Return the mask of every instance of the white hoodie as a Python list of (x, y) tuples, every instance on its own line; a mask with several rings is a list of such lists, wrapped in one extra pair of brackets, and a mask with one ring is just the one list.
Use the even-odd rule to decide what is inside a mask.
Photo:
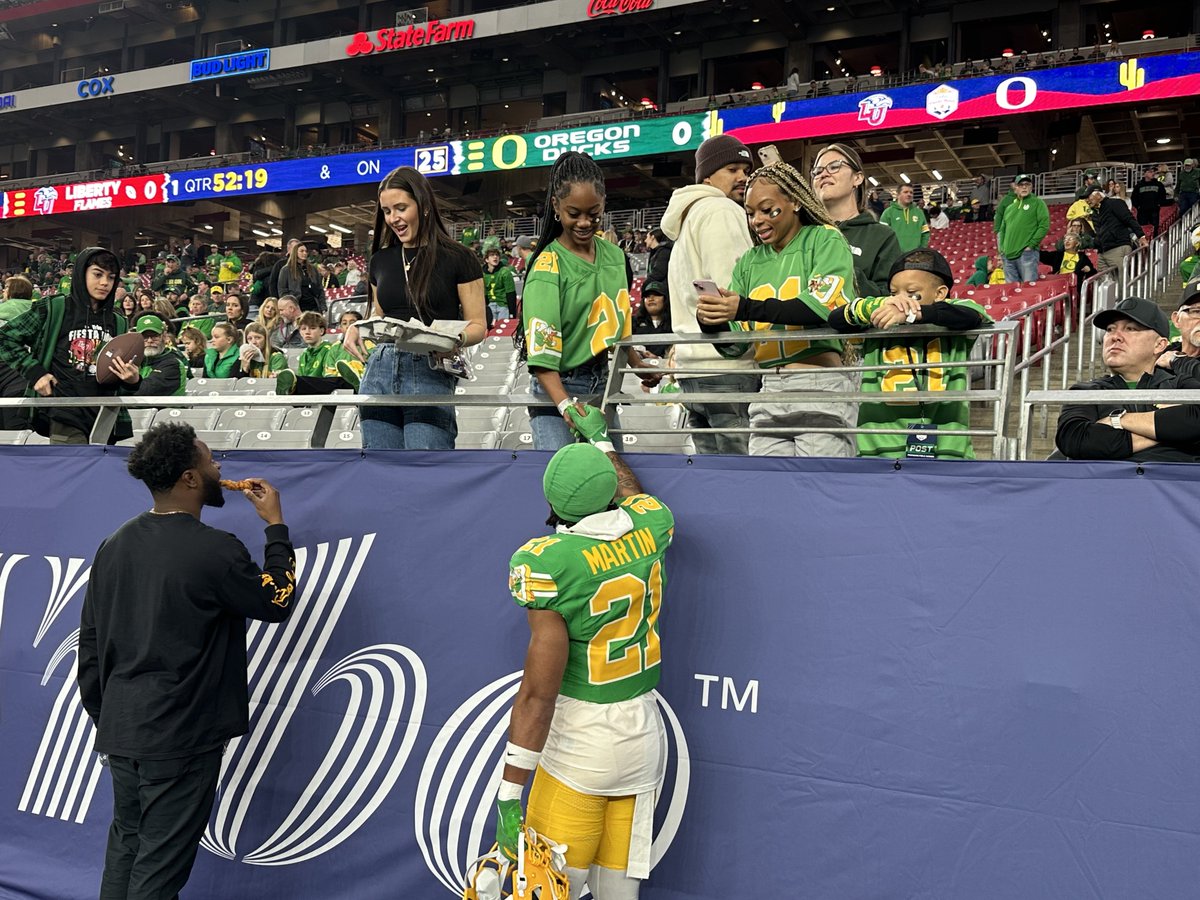
[[(728, 290), (735, 262), (753, 246), (744, 210), (719, 189), (708, 184), (695, 184), (674, 190), (661, 223), (662, 230), (674, 242), (669, 266), (668, 281), (673, 331), (681, 335), (702, 334), (697, 318), (698, 293), (691, 283), (695, 280), (710, 280)], [(720, 356), (710, 343), (676, 345), (675, 358), (678, 367), (755, 369), (752, 348), (742, 360), (728, 360)]]

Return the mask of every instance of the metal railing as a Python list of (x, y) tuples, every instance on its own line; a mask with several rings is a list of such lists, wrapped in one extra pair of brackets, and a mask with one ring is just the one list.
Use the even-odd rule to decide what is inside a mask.
[(1026, 461), (1029, 457), (1029, 442), (1032, 432), (1031, 421), (1034, 408), (1039, 407), (1047, 409), (1053, 405), (1094, 406), (1112, 407), (1117, 398), (1122, 405), (1132, 406), (1165, 404), (1176, 405), (1192, 405), (1200, 403), (1200, 390), (1131, 389), (1115, 394), (1110, 390), (1033, 391), (1020, 399), (1020, 418), (1018, 430), (1018, 458)]
[[(344, 394), (304, 396), (199, 394), (165, 397), (140, 396), (0, 399), (0, 408), (96, 408), (100, 411), (90, 437), (93, 444), (108, 444), (120, 409), (243, 409), (293, 407), (319, 408), (309, 442), (313, 448), (323, 447), (333, 424), (335, 407), (451, 406), (456, 407), (512, 408), (553, 406), (552, 401), (526, 393), (499, 394), (469, 392), (450, 395), (348, 395)], [(912, 370), (982, 368), (995, 370), (994, 387), (961, 391), (916, 391), (903, 394), (905, 404), (967, 401), (992, 408), (992, 427), (955, 430), (956, 435), (991, 439), (994, 459), (1012, 458), (1015, 444), (1006, 428), (1016, 362), (1016, 323), (1007, 322), (955, 334), (980, 338), (995, 351), (992, 358), (908, 365)], [(617, 406), (655, 405), (679, 401), (662, 394), (625, 394), (621, 388), (626, 373), (645, 372), (628, 366), (628, 349), (643, 339), (639, 337), (619, 342), (600, 405), (615, 416)], [(613, 428), (615, 435), (715, 433), (793, 434), (814, 432), (837, 434), (908, 434), (908, 428), (878, 428), (806, 427), (701, 429), (636, 426)], [(810, 393), (771, 393), (770, 402), (802, 406), (832, 402), (842, 403), (881, 402), (881, 395), (856, 391), (836, 392), (818, 391)], [(655, 335), (656, 342), (672, 344), (693, 343), (733, 343), (796, 340), (795, 332), (758, 332), (754, 333), (692, 336)], [(752, 403), (764, 399), (764, 394), (687, 393), (687, 402)], [(914, 326), (888, 330), (889, 339), (948, 334), (937, 326)], [(885, 371), (895, 366), (848, 365), (835, 368), (786, 370), (790, 373), (811, 371), (842, 372), (855, 376), (867, 371)], [(664, 374), (728, 374), (730, 370), (697, 368), (664, 369)], [(805, 339), (847, 338), (833, 331), (805, 330)]]
[[(688, 403), (753, 403), (765, 400), (801, 408), (829, 403), (900, 402), (911, 404), (967, 401), (992, 407), (992, 427), (955, 430), (954, 435), (991, 438), (993, 459), (1013, 458), (1014, 443), (1008, 434), (1007, 421), (1016, 362), (1016, 322), (1008, 321), (981, 328), (952, 332), (956, 336), (982, 338), (993, 353), (983, 359), (906, 364), (904, 368), (913, 370), (982, 368), (995, 371), (994, 387), (961, 391), (906, 391), (891, 398), (886, 395), (857, 391), (836, 392), (828, 391), (764, 393), (689, 392), (679, 399)], [(910, 428), (808, 427), (781, 427), (669, 428), (637, 428), (637, 434), (769, 434), (788, 435), (816, 433), (854, 436), (860, 434), (907, 435)], [(645, 374), (645, 370), (629, 366), (628, 350), (645, 341), (645, 336), (634, 336), (617, 343), (602, 402), (606, 411), (617, 405), (656, 405), (664, 402), (662, 394), (628, 394), (622, 389), (626, 374)], [(693, 343), (730, 344), (795, 341), (798, 332), (759, 331), (708, 335), (654, 335), (654, 343), (673, 345)], [(866, 372), (887, 372), (896, 366), (851, 364), (833, 367), (776, 370), (749, 368), (740, 371), (727, 368), (681, 367), (662, 371), (676, 375), (728, 375), (733, 371), (752, 374), (842, 373), (857, 377)], [(887, 330), (885, 339), (942, 336), (952, 333), (938, 326), (907, 326)], [(802, 340), (846, 340), (854, 338), (878, 339), (882, 333), (872, 332), (850, 336), (830, 329), (804, 329)], [(611, 431), (621, 435), (635, 431), (618, 427)]]

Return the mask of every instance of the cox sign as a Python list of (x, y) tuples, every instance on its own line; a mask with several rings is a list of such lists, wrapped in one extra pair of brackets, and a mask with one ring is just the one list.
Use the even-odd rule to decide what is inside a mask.
[(81, 81), (77, 84), (77, 93), (80, 98), (89, 99), (115, 93), (115, 76), (103, 76)]

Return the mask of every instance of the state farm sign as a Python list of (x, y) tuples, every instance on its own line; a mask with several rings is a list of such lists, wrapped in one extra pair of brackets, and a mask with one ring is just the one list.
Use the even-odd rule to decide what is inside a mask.
[(376, 32), (373, 38), (365, 32), (356, 33), (345, 49), (345, 54), (350, 57), (439, 44), (473, 38), (475, 23), (474, 18), (442, 23), (436, 19), (427, 23), (400, 28), (385, 28)]
[(587, 17), (592, 18), (644, 11), (653, 7), (654, 0), (589, 0), (587, 8)]

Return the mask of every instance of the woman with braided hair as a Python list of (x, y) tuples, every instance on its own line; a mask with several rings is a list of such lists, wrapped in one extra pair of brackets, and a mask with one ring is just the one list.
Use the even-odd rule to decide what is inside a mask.
[[(586, 154), (570, 151), (563, 153), (551, 169), (542, 230), (534, 249), (517, 312), (523, 326), (517, 343), (534, 377), (531, 394), (552, 400), (556, 407), (533, 407), (529, 409), (535, 449), (555, 450), (574, 442), (576, 436), (566, 410), (572, 398), (598, 405), (609, 373), (609, 351), (615, 342), (631, 335), (631, 313), (628, 275), (623, 250), (599, 236), (606, 196), (603, 174), (597, 164)], [(631, 365), (641, 367), (640, 356), (631, 350)], [(656, 372), (646, 383), (657, 383)]]
[[(825, 328), (830, 311), (848, 303), (847, 289), (853, 294), (854, 276), (853, 255), (819, 198), (796, 169), (783, 162), (754, 171), (748, 182), (744, 206), (758, 243), (735, 264), (729, 290), (700, 297), (696, 316), (704, 332), (767, 330), (801, 332), (806, 328)], [(844, 345), (837, 339), (797, 340), (759, 342), (755, 357), (760, 369), (775, 371), (763, 377), (762, 394), (776, 394), (856, 391), (857, 383), (847, 373), (821, 371), (841, 364)], [(855, 427), (855, 404), (838, 401), (798, 406), (767, 397), (749, 407), (752, 428)], [(751, 434), (749, 448), (750, 455), (791, 456), (854, 456), (853, 435), (807, 432), (793, 434)], [(745, 345), (716, 345), (721, 355), (734, 356), (745, 353)]]

